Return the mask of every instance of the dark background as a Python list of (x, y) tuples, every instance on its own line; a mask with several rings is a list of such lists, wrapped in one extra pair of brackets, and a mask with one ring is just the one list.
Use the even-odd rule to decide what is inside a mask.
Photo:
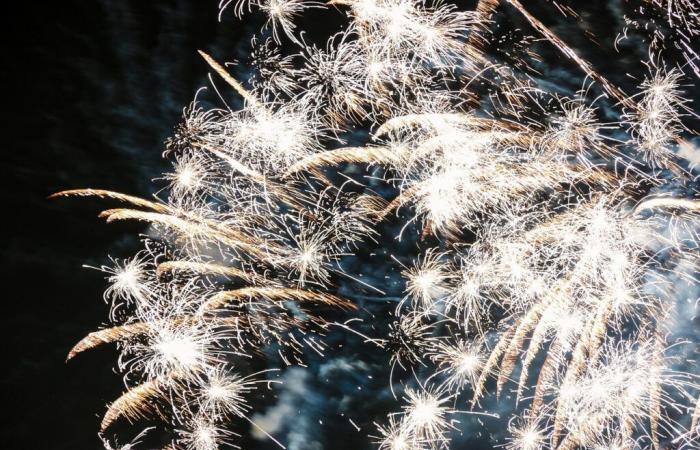
[(13, 2), (3, 14), (6, 22), (2, 56), (3, 92), (2, 196), (4, 233), (0, 250), (3, 262), (3, 362), (0, 374), (3, 390), (3, 418), (0, 422), (0, 449), (101, 449), (96, 433), (104, 405), (122, 392), (120, 377), (113, 372), (117, 352), (108, 346), (64, 365), (65, 356), (73, 343), (105, 322), (107, 309), (100, 296), (104, 286), (102, 273), (82, 268), (83, 264), (98, 266), (106, 262), (107, 253), (126, 256), (139, 246), (135, 235), (144, 228), (137, 225), (106, 226), (95, 216), (103, 204), (88, 199), (47, 201), (49, 193), (72, 187), (100, 187), (147, 196), (154, 188), (150, 181), (167, 167), (161, 158), (162, 144), (199, 87), (205, 84), (207, 71), (196, 52), (199, 47), (215, 51), (218, 43), (236, 43), (242, 34), (239, 23), (217, 24), (217, 1), (68, 1), (54, 2)]
[[(238, 21), (228, 13), (219, 24), (217, 0), (98, 1), (64, 0), (56, 3), (14, 2), (3, 7), (5, 20), (2, 59), (2, 190), (2, 298), (2, 367), (0, 375), (3, 391), (0, 426), (0, 449), (101, 449), (96, 433), (103, 407), (122, 392), (120, 377), (114, 371), (116, 351), (107, 345), (64, 365), (65, 356), (73, 344), (106, 321), (107, 307), (100, 297), (105, 284), (102, 273), (82, 268), (83, 264), (98, 266), (107, 262), (106, 254), (124, 257), (136, 251), (142, 226), (130, 224), (106, 225), (95, 216), (105, 203), (88, 199), (46, 200), (50, 193), (74, 187), (99, 187), (146, 197), (156, 189), (152, 181), (168, 167), (161, 158), (162, 144), (199, 88), (207, 84), (207, 68), (195, 51), (203, 48), (221, 60), (232, 61), (244, 53), (252, 32), (256, 30), (261, 21)], [(638, 56), (622, 57), (611, 52), (611, 40), (621, 24), (612, 10), (617, 2), (599, 1), (583, 9), (585, 28), (604, 36), (599, 47), (586, 40), (580, 30), (566, 35), (568, 42), (593, 58), (601, 71), (619, 74), (638, 69)], [(580, 74), (570, 75), (570, 65), (549, 49), (544, 54), (555, 66), (544, 65), (545, 75), (560, 81), (563, 86), (575, 89), (581, 86)], [(336, 22), (318, 21), (311, 15), (298, 28), (324, 31), (335, 29)], [(357, 442), (367, 442), (365, 429), (358, 438), (338, 439), (326, 448), (357, 448)], [(550, 9), (543, 16), (563, 23)], [(367, 423), (373, 419), (365, 410)]]

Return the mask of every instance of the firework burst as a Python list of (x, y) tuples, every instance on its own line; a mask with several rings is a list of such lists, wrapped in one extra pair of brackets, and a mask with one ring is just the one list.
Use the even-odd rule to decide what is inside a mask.
[[(171, 449), (204, 450), (237, 446), (233, 422), (252, 424), (280, 446), (285, 447), (251, 420), (253, 391), (277, 381), (263, 378), (262, 365), (307, 365), (309, 354), (321, 359), (329, 350), (325, 335), (334, 323), (386, 352), (390, 389), (403, 408), (388, 415), (375, 440), (381, 450), (447, 449), (459, 427), (457, 405), (470, 400), (473, 414), (494, 397), (509, 408), (507, 435), (498, 445), (510, 450), (659, 449), (669, 444), (698, 449), (700, 414), (698, 374), (687, 369), (691, 358), (674, 356), (678, 348), (698, 343), (669, 343), (679, 316), (675, 299), (687, 294), (679, 281), (697, 287), (699, 203), (693, 175), (680, 150), (688, 150), (692, 109), (686, 75), (697, 70), (698, 7), (690, 0), (640, 0), (639, 18), (625, 17), (628, 28), (650, 31), (649, 61), (636, 95), (627, 95), (517, 0), (480, 0), (472, 12), (447, 3), (409, 0), (334, 0), (328, 3), (346, 12), (348, 26), (324, 42), (307, 42), (294, 23), (309, 8), (326, 8), (321, 3), (293, 0), (221, 1), (221, 13), (231, 6), (237, 18), (255, 9), (267, 16), (262, 35), (253, 38), (251, 90), (208, 54), (200, 52), (207, 63), (243, 100), (242, 109), (204, 109), (194, 100), (165, 147), (174, 164), (155, 200), (96, 189), (70, 190), (54, 196), (93, 196), (122, 205), (99, 214), (108, 221), (135, 220), (150, 226), (142, 252), (100, 268), (109, 284), (103, 296), (111, 308), (109, 326), (89, 334), (71, 349), (69, 359), (102, 344), (117, 343), (126, 392), (109, 405), (100, 428), (105, 448), (136, 449), (151, 427), (122, 447), (104, 435), (117, 420), (160, 420)], [(365, 332), (334, 320), (357, 309), (356, 303), (335, 293), (339, 278), (385, 293), (340, 266), (358, 249), (378, 244), (384, 221), (404, 221), (395, 237), (420, 249), (403, 269), (405, 297), (382, 311), (385, 324)], [(565, 96), (533, 69), (534, 49), (505, 49), (496, 32), (514, 18), (568, 59), (588, 79), (581, 90)], [(358, 125), (372, 131), (368, 145), (344, 143)], [(664, 49), (676, 48), (687, 64), (675, 66), (663, 60)], [(551, 2), (567, 16), (576, 12), (563, 2)], [(641, 17), (649, 11), (666, 19), (661, 24)], [(287, 39), (298, 53), (281, 54)]]

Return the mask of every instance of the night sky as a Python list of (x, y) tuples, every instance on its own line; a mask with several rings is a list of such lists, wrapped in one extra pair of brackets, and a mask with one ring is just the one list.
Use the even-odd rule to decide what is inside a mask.
[(108, 346), (65, 365), (65, 357), (72, 344), (106, 321), (106, 306), (101, 297), (104, 284), (101, 273), (81, 268), (83, 264), (98, 266), (106, 262), (107, 252), (125, 256), (139, 248), (136, 236), (144, 227), (130, 224), (107, 226), (96, 217), (101, 203), (90, 201), (46, 201), (51, 192), (73, 187), (98, 186), (147, 196), (154, 189), (150, 181), (164, 170), (161, 146), (198, 88), (206, 83), (206, 70), (195, 51), (199, 48), (216, 48), (217, 43), (239, 41), (242, 32), (238, 26), (217, 24), (217, 2), (67, 1), (41, 5), (21, 1), (4, 14), (6, 22), (3, 57), (4, 92), (3, 125), (7, 137), (2, 153), (5, 238), (2, 250), (5, 312), (2, 379), (5, 410), (0, 440), (0, 448), (35, 449), (101, 449), (96, 433), (103, 406), (121, 392), (121, 378), (113, 372), (117, 352)]

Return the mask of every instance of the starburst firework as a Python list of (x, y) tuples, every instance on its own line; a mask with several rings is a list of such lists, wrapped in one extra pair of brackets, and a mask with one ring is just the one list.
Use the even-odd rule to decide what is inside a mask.
[[(237, 17), (254, 8), (264, 13), (271, 38), (254, 39), (253, 61), (257, 66), (250, 91), (213, 58), (201, 52), (208, 65), (245, 101), (241, 110), (203, 108), (193, 101), (165, 147), (175, 166), (163, 179), (162, 199), (149, 200), (99, 189), (70, 190), (55, 196), (93, 196), (123, 204), (100, 214), (108, 221), (134, 220), (150, 224), (141, 253), (101, 268), (110, 283), (103, 296), (111, 303), (110, 326), (87, 335), (70, 351), (68, 359), (104, 343), (117, 343), (127, 391), (110, 405), (100, 427), (106, 449), (116, 447), (103, 434), (118, 420), (161, 419), (172, 449), (203, 450), (236, 445), (231, 421), (252, 421), (249, 394), (266, 381), (253, 366), (261, 361), (305, 365), (308, 352), (322, 357), (326, 353), (325, 334), (335, 322), (326, 317), (355, 309), (355, 303), (334, 293), (334, 285), (341, 276), (383, 293), (341, 268), (342, 260), (378, 238), (382, 221), (404, 220), (396, 238), (411, 241), (420, 249), (411, 266), (404, 266), (405, 298), (386, 311), (386, 336), (371, 337), (342, 323), (342, 327), (387, 352), (392, 394), (395, 368), (400, 367), (403, 410), (389, 414), (376, 439), (380, 450), (448, 449), (461, 413), (455, 405), (471, 397), (472, 414), (493, 393), (500, 402), (515, 393), (504, 445), (508, 450), (657, 449), (668, 443), (697, 449), (700, 418), (697, 375), (687, 370), (689, 359), (671, 356), (678, 345), (669, 345), (683, 283), (697, 285), (699, 210), (693, 177), (681, 156), (689, 147), (691, 103), (686, 97), (687, 69), (698, 74), (696, 37), (700, 36), (699, 8), (689, 0), (641, 0), (636, 12), (665, 16), (663, 26), (626, 16), (628, 28), (651, 31), (649, 71), (632, 96), (598, 71), (518, 0), (480, 0), (472, 12), (445, 3), (413, 0), (334, 0), (328, 3), (347, 12), (348, 26), (322, 43), (307, 43), (294, 24), (306, 8), (323, 8), (320, 3), (291, 0), (220, 2), (222, 13), (231, 5)], [(587, 76), (583, 89), (568, 96), (556, 91), (531, 69), (534, 50), (509, 52), (500, 47), (493, 22), (505, 8)], [(348, 146), (343, 142), (357, 125), (372, 129), (372, 143)], [(666, 48), (676, 48), (688, 64), (673, 68), (661, 57)], [(299, 52), (283, 56), (278, 46), (286, 38)], [(564, 2), (552, 2), (564, 15), (576, 15)], [(144, 434), (122, 448), (136, 448)], [(361, 165), (373, 171), (371, 177), (362, 177)]]

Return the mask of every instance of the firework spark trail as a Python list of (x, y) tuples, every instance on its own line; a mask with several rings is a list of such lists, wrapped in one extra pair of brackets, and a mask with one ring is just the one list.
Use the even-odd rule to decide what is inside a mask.
[[(283, 449), (284, 443), (251, 420), (250, 394), (261, 385), (277, 382), (249, 369), (251, 360), (303, 365), (326, 354), (325, 333), (340, 329), (387, 353), (389, 388), (403, 407), (378, 426), (377, 444), (383, 450), (447, 449), (466, 415), (499, 416), (480, 407), (493, 397), (502, 403), (515, 392), (504, 445), (509, 450), (658, 449), (670, 442), (697, 449), (700, 409), (698, 374), (679, 371), (668, 340), (674, 323), (674, 279), (697, 283), (692, 272), (698, 264), (698, 200), (662, 193), (666, 183), (692, 187), (676, 146), (688, 145), (685, 118), (693, 114), (683, 88), (684, 67), (668, 69), (652, 40), (648, 70), (636, 95), (627, 96), (516, 0), (480, 0), (475, 11), (459, 11), (454, 5), (410, 0), (342, 0), (329, 3), (347, 11), (348, 25), (322, 45), (302, 40), (293, 20), (307, 8), (322, 8), (320, 3), (291, 0), (241, 1), (233, 5), (237, 18), (255, 8), (265, 14), (271, 38), (252, 39), (257, 73), (248, 89), (211, 56), (199, 51), (207, 63), (244, 101), (243, 109), (202, 109), (195, 100), (165, 147), (174, 161), (173, 173), (164, 174), (166, 200), (150, 200), (99, 189), (68, 190), (51, 197), (91, 196), (128, 205), (101, 213), (107, 221), (132, 220), (150, 223), (151, 231), (138, 255), (98, 268), (107, 275), (111, 325), (87, 335), (70, 350), (68, 360), (102, 344), (116, 343), (127, 391), (107, 408), (99, 434), (108, 450), (116, 446), (103, 436), (119, 420), (160, 419), (170, 449), (205, 450), (234, 446), (240, 436), (229, 429), (232, 422), (248, 423)], [(414, 239), (421, 250), (412, 264), (402, 264), (406, 295), (387, 313), (384, 335), (358, 318), (333, 323), (326, 314), (360, 314), (352, 301), (334, 294), (333, 281), (341, 276), (384, 295), (384, 290), (341, 268), (341, 260), (379, 237), (380, 220), (405, 220), (397, 239)], [(622, 106), (617, 121), (600, 123), (597, 100), (588, 100), (589, 85), (570, 98), (549, 91), (528, 72), (531, 51), (496, 54), (500, 42), (491, 27), (506, 3)], [(643, 0), (665, 14), (686, 59), (698, 54), (689, 37), (700, 35), (697, 6), (686, 0)], [(381, 197), (363, 186), (369, 178), (340, 172), (344, 165), (367, 166), (395, 195)], [(346, 146), (342, 140), (358, 124), (372, 129), (371, 144)], [(284, 57), (277, 47), (286, 38), (299, 50)], [(137, 447), (150, 427), (121, 449)], [(471, 398), (471, 412), (459, 411), (457, 404)], [(554, 3), (562, 14), (576, 15), (566, 4)], [(221, 14), (234, 2), (223, 0)]]
[(636, 107), (626, 94), (596, 71), (590, 63), (582, 58), (539, 20), (527, 11), (520, 1), (516, 0), (505, 0), (511, 5), (517, 9), (527, 20), (533, 27), (557, 47), (566, 56), (572, 60), (583, 69), (586, 74), (597, 81), (606, 91), (623, 105), (631, 107)]
[[(304, 349), (323, 352), (322, 335), (326, 324), (317, 306), (313, 314), (289, 303), (297, 301), (319, 302), (329, 308), (349, 308), (355, 305), (330, 294), (299, 289), (309, 282), (323, 285), (336, 257), (349, 245), (374, 232), (366, 226), (373, 221), (365, 218), (362, 205), (377, 205), (366, 196), (354, 205), (332, 189), (300, 191), (289, 183), (282, 191), (276, 183), (283, 171), (270, 170), (263, 165), (260, 173), (241, 164), (233, 165), (237, 175), (222, 187), (203, 180), (221, 178), (219, 160), (230, 164), (226, 130), (238, 118), (218, 113), (203, 116), (206, 124), (191, 119), (192, 130), (182, 130), (179, 147), (186, 136), (191, 142), (177, 161), (175, 174), (164, 177), (171, 182), (170, 200), (163, 204), (104, 190), (86, 189), (61, 192), (55, 196), (94, 196), (125, 202), (142, 209), (114, 209), (101, 214), (109, 220), (144, 220), (159, 228), (171, 256), (147, 242), (147, 251), (136, 258), (104, 268), (112, 284), (104, 296), (113, 303), (113, 318), (123, 323), (89, 334), (70, 351), (69, 359), (86, 350), (105, 343), (118, 342), (121, 349), (120, 366), (130, 389), (110, 406), (102, 422), (102, 432), (122, 417), (132, 420), (154, 413), (175, 424), (173, 446), (203, 450), (231, 442), (236, 437), (224, 427), (229, 413), (249, 421), (244, 395), (249, 392), (247, 377), (239, 377), (230, 362), (260, 354), (260, 347), (277, 341), (282, 361), (301, 363)], [(245, 99), (257, 121), (247, 125), (263, 127), (255, 134), (295, 119), (259, 101), (209, 56), (202, 53), (209, 64)], [(200, 253), (208, 248), (220, 253), (212, 259)], [(222, 202), (230, 207), (211, 209), (210, 201)], [(197, 153), (203, 141), (210, 156)], [(291, 128), (290, 133), (305, 133), (307, 128)], [(234, 213), (239, 215), (234, 222), (227, 218)], [(185, 112), (199, 115), (197, 107)], [(267, 147), (270, 152), (287, 150)], [(190, 387), (204, 383), (202, 390)], [(272, 435), (267, 436), (284, 448)], [(242, 162), (250, 156), (240, 155)]]

